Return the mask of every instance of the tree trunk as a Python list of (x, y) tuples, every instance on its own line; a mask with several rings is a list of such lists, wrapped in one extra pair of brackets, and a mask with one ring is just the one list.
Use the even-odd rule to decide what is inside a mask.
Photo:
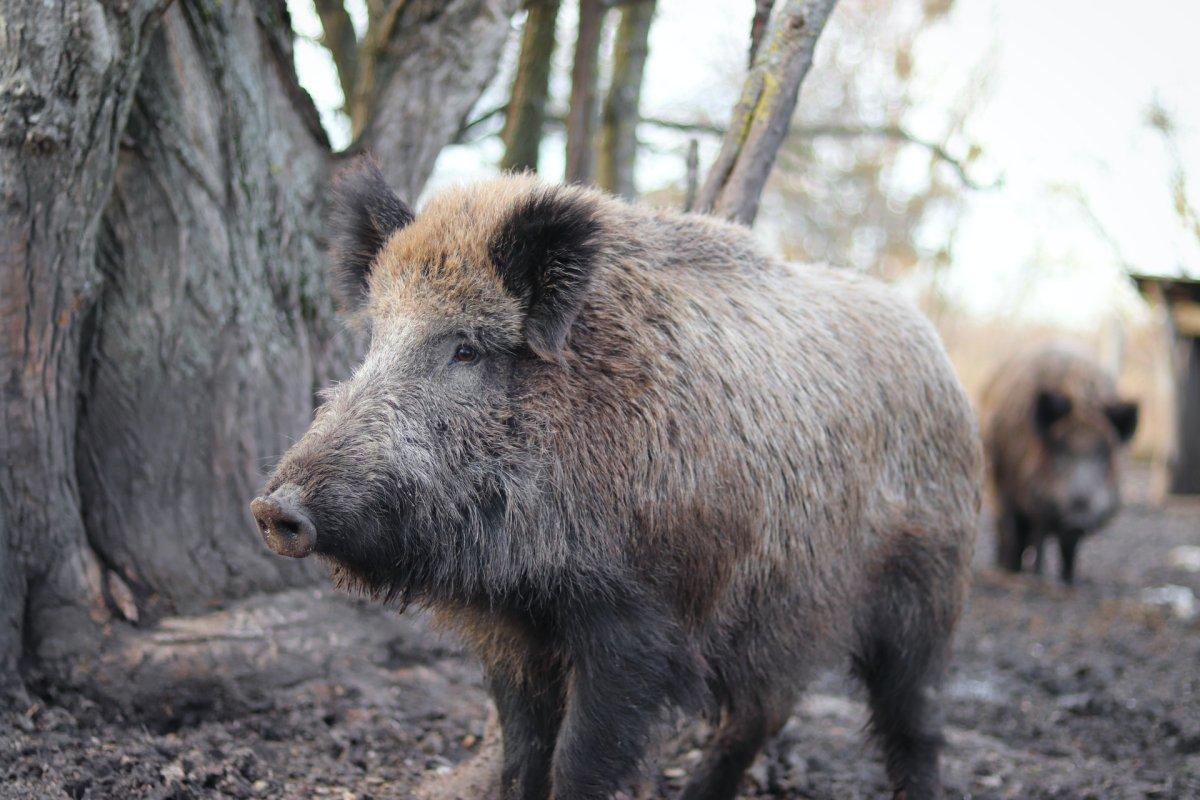
[(0, 347), (0, 446), (4, 463), (0, 483), (0, 683), (12, 683), (26, 638), (37, 644), (57, 630), (86, 627), (92, 614), (103, 617), (99, 566), (86, 538), (77, 489), (75, 445), (80, 345), (84, 322), (97, 296), (101, 278), (95, 266), (95, 233), (113, 180), (114, 158), (147, 48), (147, 35), (162, 7), (157, 0), (103, 5), (86, 0), (74, 0), (58, 4), (9, 0), (0, 7)]
[(600, 187), (628, 199), (636, 198), (635, 176), (637, 149), (637, 128), (640, 117), (640, 101), (644, 69), (648, 53), (648, 37), (655, 9), (655, 0), (633, 0), (622, 7), (613, 48), (611, 83), (602, 112), (597, 182)]
[(262, 15), (283, 10), (236, 1), (210, 10), (195, 0), (178, 0), (169, 10), (152, 45), (122, 147), (116, 181), (100, 230), (98, 264), (103, 280), (85, 335), (77, 459), (86, 529), (104, 565), (120, 574), (146, 612), (194, 613), (221, 599), (310, 581), (314, 572), (273, 557), (256, 541), (246, 507), (248, 489), (263, 481), (265, 467), (309, 421), (314, 389), (333, 368), (329, 355), (337, 337), (318, 240), (329, 149), (311, 105), (299, 104), (285, 25)]
[[(326, 288), (321, 223), (332, 158), (314, 108), (293, 74), (290, 23), (282, 0), (177, 0), (165, 12), (153, 2), (101, 5), (82, 0), (43, 4), (0, 0), (0, 338), (0, 610), (0, 681), (18, 682), (18, 664), (64, 676), (109, 633), (126, 631), (119, 618), (145, 626), (162, 613), (198, 611), (237, 596), (308, 582), (316, 570), (269, 556), (258, 541), (245, 506), (272, 463), (310, 420), (314, 390), (349, 368), (352, 345), (335, 318)], [(414, 196), (495, 66), (500, 47), (478, 44), (504, 38), (507, 4), (477, 0), (475, 17), (419, 16), (392, 43), (403, 50), (379, 96), (388, 100), (422, 79), (437, 108), (392, 130), (370, 139), (396, 184)], [(463, 2), (446, 5), (444, 14), (467, 14)], [(411, 73), (424, 45), (423, 74)], [(461, 62), (469, 48), (483, 63)]]
[(763, 189), (794, 112), (801, 84), (811, 65), (817, 40), (837, 0), (787, 0), (774, 14), (755, 63), (748, 74), (721, 148), (697, 200), (697, 210), (715, 214), (749, 226), (755, 218)]
[(594, 168), (595, 134), (597, 123), (597, 90), (599, 49), (606, 7), (603, 0), (580, 0), (578, 29), (571, 77), (572, 83), (566, 126), (566, 153), (565, 182), (586, 184), (592, 180)]
[(500, 166), (506, 171), (537, 170), (542, 136), (545, 120), (551, 62), (554, 48), (557, 17), (560, 4), (559, 0), (534, 0), (529, 3), (517, 66), (502, 134), (505, 150)]

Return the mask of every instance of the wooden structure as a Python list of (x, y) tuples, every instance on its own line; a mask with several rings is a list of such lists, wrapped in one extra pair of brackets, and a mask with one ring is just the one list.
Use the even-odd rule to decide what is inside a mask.
[(1174, 494), (1200, 495), (1200, 279), (1135, 274), (1131, 276), (1140, 291), (1159, 311), (1165, 327), (1172, 369), (1172, 397), (1174, 409), (1174, 434), (1168, 461), (1168, 490)]

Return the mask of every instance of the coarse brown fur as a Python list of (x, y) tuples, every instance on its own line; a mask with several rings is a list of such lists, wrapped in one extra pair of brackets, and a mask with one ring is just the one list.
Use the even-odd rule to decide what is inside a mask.
[(1080, 539), (1105, 525), (1118, 508), (1119, 451), (1132, 435), (1137, 423), (1137, 404), (1119, 399), (1113, 378), (1091, 358), (1072, 347), (1055, 344), (1015, 357), (1003, 365), (987, 385), (982, 399), (983, 429), (989, 472), (997, 505), (997, 563), (1004, 568), (1019, 572), (1026, 550), (1035, 550), (1035, 570), (1041, 572), (1045, 539), (1058, 538), (1061, 552), (1061, 576), (1066, 583), (1073, 580), (1076, 548)]
[[(719, 712), (721, 721), (709, 754), (683, 794), (688, 799), (733, 797), (744, 768), (783, 720), (815, 667), (848, 662), (866, 683), (892, 781), (913, 800), (936, 794), (938, 735), (925, 692), (938, 671), (964, 600), (979, 500), (980, 456), (973, 416), (935, 332), (911, 306), (878, 282), (846, 271), (781, 263), (762, 254), (747, 231), (714, 219), (639, 208), (587, 189), (547, 186), (528, 176), (508, 176), (437, 194), (411, 223), (396, 228), (361, 279), (360, 312), (373, 331), (371, 350), (352, 378), (330, 392), (310, 431), (281, 461), (267, 492), (295, 486), (316, 531), (316, 548), (347, 582), (431, 606), (473, 645), (488, 669), (505, 737), (505, 798), (609, 798), (638, 764), (654, 724), (670, 706)], [(345, 180), (369, 187), (363, 171)]]

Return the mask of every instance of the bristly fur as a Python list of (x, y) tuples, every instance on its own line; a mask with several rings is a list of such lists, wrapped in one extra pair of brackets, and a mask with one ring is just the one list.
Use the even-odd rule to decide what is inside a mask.
[(538, 355), (549, 360), (558, 360), (570, 329), (581, 307), (601, 244), (601, 223), (594, 205), (587, 198), (559, 188), (549, 188), (534, 193), (518, 202), (489, 243), (489, 254), (507, 289), (525, 305), (527, 343)]
[(337, 564), (337, 581), (383, 598), (429, 606), (480, 655), (499, 711), (505, 750), (501, 774), (504, 800), (610, 798), (635, 772), (659, 721), (673, 708), (716, 710), (717, 729), (706, 756), (694, 769), (684, 800), (732, 799), (747, 765), (785, 720), (809, 676), (821, 665), (854, 663), (867, 688), (892, 779), (914, 800), (930, 797), (937, 784), (937, 730), (924, 692), (935, 679), (965, 597), (979, 503), (980, 455), (973, 413), (931, 325), (884, 285), (849, 271), (786, 265), (762, 253), (747, 230), (708, 218), (650, 210), (580, 187), (550, 187), (527, 175), (508, 175), (434, 195), (416, 218), (387, 237), (373, 264), (369, 285), (370, 350), (352, 377), (328, 394), (309, 431), (285, 454), (267, 488), (297, 497), (317, 532), (315, 552)]
[(375, 260), (392, 234), (412, 222), (414, 216), (411, 208), (390, 189), (376, 163), (369, 156), (362, 156), (335, 177), (333, 210), (331, 217), (334, 289), (342, 309), (354, 311), (360, 308), (367, 296), (369, 275)]

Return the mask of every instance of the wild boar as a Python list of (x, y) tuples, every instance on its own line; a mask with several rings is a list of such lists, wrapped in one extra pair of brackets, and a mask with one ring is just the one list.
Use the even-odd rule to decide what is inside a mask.
[(671, 709), (709, 713), (718, 723), (713, 743), (681, 796), (690, 800), (733, 797), (745, 768), (787, 717), (808, 677), (822, 664), (848, 664), (864, 680), (891, 782), (911, 800), (937, 795), (939, 735), (927, 691), (942, 662), (964, 599), (980, 494), (981, 454), (972, 410), (929, 323), (887, 287), (846, 271), (787, 265), (762, 254), (746, 230), (710, 218), (650, 210), (587, 189), (546, 185), (529, 176), (511, 175), (439, 194), (415, 216), (368, 163), (344, 176), (338, 186), (337, 274), (345, 304), (371, 327), (369, 351), (350, 379), (328, 391), (309, 431), (285, 454), (252, 509), (268, 545), (283, 556), (323, 556), (342, 585), (432, 608), (483, 660), (503, 732), (502, 796), (526, 800), (607, 798), (633, 777), (657, 723)]
[(1119, 509), (1119, 451), (1135, 432), (1138, 419), (1138, 404), (1118, 398), (1113, 378), (1093, 359), (1071, 347), (1056, 344), (1016, 357), (1000, 367), (985, 389), (981, 400), (986, 457), (997, 506), (997, 564), (1003, 569), (1020, 572), (1026, 551), (1034, 550), (1034, 571), (1042, 573), (1044, 540), (1057, 537), (1060, 550), (1060, 577), (1065, 584), (1073, 583), (1078, 542), (1105, 525)]

